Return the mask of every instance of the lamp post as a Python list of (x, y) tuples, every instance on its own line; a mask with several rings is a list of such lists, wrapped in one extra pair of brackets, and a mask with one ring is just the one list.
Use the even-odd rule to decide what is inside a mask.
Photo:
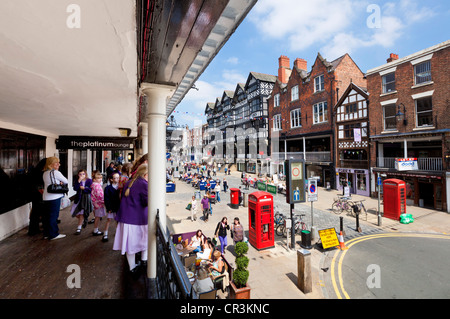
[[(403, 121), (403, 125), (407, 126), (406, 113), (406, 108), (404, 104), (402, 103), (401, 103), (397, 105), (397, 114), (395, 115), (397, 119), (398, 123), (399, 122)], [(401, 110), (401, 106), (403, 106), (403, 113)]]

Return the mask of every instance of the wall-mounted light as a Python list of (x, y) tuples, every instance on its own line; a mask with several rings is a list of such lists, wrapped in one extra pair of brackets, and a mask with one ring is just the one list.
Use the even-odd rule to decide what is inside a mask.
[[(397, 105), (397, 114), (395, 115), (397, 119), (398, 123), (399, 122), (403, 121), (403, 125), (407, 125), (406, 113), (406, 109), (404, 104), (403, 103), (399, 103), (401, 104)], [(401, 110), (401, 105), (403, 108), (403, 113)]]
[(119, 128), (119, 132), (122, 137), (126, 137), (130, 136), (131, 130), (132, 129), (126, 128)]

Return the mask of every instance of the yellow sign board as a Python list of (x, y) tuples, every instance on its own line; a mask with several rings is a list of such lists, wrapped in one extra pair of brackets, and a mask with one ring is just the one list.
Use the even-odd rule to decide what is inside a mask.
[(333, 227), (328, 229), (320, 230), (318, 231), (322, 244), (323, 249), (339, 246), (339, 242), (336, 231)]

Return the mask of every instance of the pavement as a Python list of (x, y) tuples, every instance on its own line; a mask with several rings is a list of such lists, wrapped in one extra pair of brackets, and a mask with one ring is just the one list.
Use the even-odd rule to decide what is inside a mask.
[[(250, 274), (248, 283), (252, 289), (251, 294), (251, 299), (324, 299), (328, 297), (323, 277), (322, 264), (324, 260), (339, 250), (338, 247), (323, 250), (321, 245), (315, 245), (320, 241), (317, 231), (322, 229), (333, 228), (339, 233), (340, 229), (340, 217), (343, 217), (344, 242), (352, 238), (373, 233), (392, 232), (412, 232), (450, 234), (450, 214), (440, 211), (413, 206), (407, 206), (406, 213), (412, 214), (415, 222), (408, 224), (402, 224), (398, 221), (383, 217), (379, 226), (377, 214), (378, 200), (364, 196), (352, 195), (352, 200), (364, 200), (364, 204), (368, 213), (360, 215), (359, 225), (361, 229), (357, 230), (355, 217), (334, 214), (331, 210), (331, 206), (334, 200), (340, 192), (319, 187), (318, 194), (318, 201), (313, 202), (313, 220), (314, 228), (311, 252), (311, 262), (312, 292), (304, 294), (297, 285), (298, 272), (297, 267), (297, 251), (301, 248), (301, 235), (295, 237), (296, 245), (294, 249), (289, 248), (286, 238), (275, 236), (275, 247), (259, 251), (249, 244), (248, 256), (250, 260), (248, 268)], [(176, 192), (167, 194), (167, 224), (171, 233), (189, 232), (201, 229), (206, 236), (212, 237), (217, 223), (225, 216), (231, 221), (238, 216), (248, 236), (248, 208), (241, 206), (237, 209), (230, 208), (230, 193), (221, 192), (221, 202), (214, 205), (208, 222), (204, 222), (198, 215), (196, 221), (191, 221), (190, 212), (185, 209), (196, 189), (182, 181), (176, 180)], [(219, 171), (215, 177), (221, 180), (226, 177), (229, 187), (237, 187), (242, 186), (243, 191), (250, 193), (256, 189), (245, 190), (240, 181), (240, 172), (232, 171), (231, 176)], [(294, 212), (305, 214), (304, 220), (310, 230), (311, 224), (311, 203), (295, 204)], [(278, 194), (273, 196), (275, 209), (289, 216), (289, 206), (286, 202), (285, 194)], [(225, 256), (230, 263), (234, 264), (234, 247), (232, 239), (228, 236), (228, 245)]]

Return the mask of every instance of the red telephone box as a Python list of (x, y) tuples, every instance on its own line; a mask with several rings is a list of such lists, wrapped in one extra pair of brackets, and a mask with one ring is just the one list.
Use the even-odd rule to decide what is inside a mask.
[(274, 235), (273, 202), (273, 197), (270, 193), (262, 191), (258, 191), (250, 194), (248, 198), (249, 228), (249, 243), (258, 250), (274, 247)]
[(400, 220), (400, 215), (406, 213), (406, 184), (403, 180), (395, 179), (386, 179), (383, 183), (383, 191), (384, 213), (384, 217), (396, 220)]

